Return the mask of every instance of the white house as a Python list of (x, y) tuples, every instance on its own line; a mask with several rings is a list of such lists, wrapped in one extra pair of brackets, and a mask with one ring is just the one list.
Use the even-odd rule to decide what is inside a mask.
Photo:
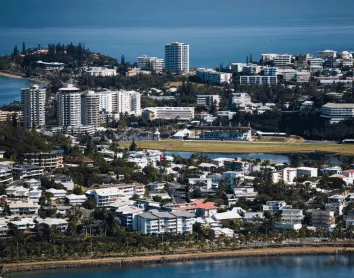
[(288, 167), (283, 169), (272, 173), (272, 177), (273, 183), (277, 183), (282, 181), (287, 184), (294, 184), (294, 180), (296, 177), (297, 173), (297, 169), (295, 168), (290, 168)]
[(200, 189), (203, 190), (210, 190), (212, 187), (212, 179), (210, 178), (189, 178), (188, 181), (189, 184), (194, 185), (200, 183), (204, 184), (204, 186), (201, 186)]
[(37, 214), (39, 207), (39, 205), (31, 202), (29, 202), (15, 201), (17, 202), (13, 202), (9, 203), (9, 208), (11, 215), (16, 215), (25, 214), (30, 215)]
[(58, 199), (65, 198), (67, 193), (67, 191), (63, 189), (59, 189), (51, 188), (46, 191), (46, 192), (51, 193), (53, 195), (52, 199)]
[(309, 167), (298, 167), (297, 170), (297, 176), (302, 176), (313, 177), (317, 177), (318, 175), (318, 170), (317, 168)]
[(84, 195), (79, 195), (71, 194), (66, 196), (66, 201), (67, 199), (68, 204), (73, 205), (82, 205), (87, 199), (88, 198)]
[(137, 195), (142, 198), (145, 192), (145, 187), (144, 185), (136, 184), (121, 184), (123, 185), (119, 185), (93, 190), (91, 193), (98, 207), (106, 207), (115, 202), (121, 199), (127, 199), (131, 198), (135, 195)]

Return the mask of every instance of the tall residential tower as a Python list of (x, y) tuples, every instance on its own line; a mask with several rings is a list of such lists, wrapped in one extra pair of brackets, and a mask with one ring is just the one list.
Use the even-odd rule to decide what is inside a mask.
[(64, 88), (60, 88), (58, 94), (57, 93), (58, 106), (59, 126), (81, 126), (81, 94), (79, 89), (70, 84)]
[(95, 91), (87, 91), (82, 94), (81, 99), (81, 123), (84, 125), (97, 127), (100, 123), (99, 104), (99, 95), (94, 92)]
[(177, 42), (173, 42), (165, 45), (165, 70), (174, 73), (188, 73), (189, 71), (189, 45), (187, 44)]
[(41, 127), (45, 125), (45, 111), (46, 93), (46, 89), (39, 89), (38, 85), (34, 85), (30, 88), (26, 88), (21, 90), (22, 115), (22, 120), (25, 127), (30, 128)]

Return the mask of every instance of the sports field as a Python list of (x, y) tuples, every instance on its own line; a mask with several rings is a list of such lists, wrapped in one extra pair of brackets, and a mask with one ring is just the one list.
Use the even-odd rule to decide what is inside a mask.
[[(306, 152), (311, 152), (315, 151), (320, 152), (336, 153), (341, 154), (354, 155), (354, 144), (316, 144), (294, 143), (259, 142), (232, 142), (210, 141), (192, 141), (170, 140), (163, 140), (159, 141), (148, 141), (136, 142), (138, 148), (149, 149), (156, 149), (166, 151), (175, 151), (198, 152), (230, 153), (283, 153)], [(120, 143), (121, 146), (129, 148), (130, 142)]]

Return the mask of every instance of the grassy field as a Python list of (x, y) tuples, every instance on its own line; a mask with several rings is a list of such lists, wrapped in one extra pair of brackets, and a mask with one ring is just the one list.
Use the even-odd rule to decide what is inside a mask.
[[(176, 151), (199, 152), (228, 153), (283, 153), (306, 152), (310, 152), (314, 151), (336, 153), (341, 154), (354, 155), (354, 145), (334, 144), (319, 144), (287, 143), (265, 142), (262, 143), (258, 142), (251, 143), (247, 142), (230, 142), (208, 141), (191, 141), (169, 140), (163, 140), (161, 141), (152, 141), (136, 142), (138, 147), (138, 148), (151, 149), (156, 149), (166, 151)], [(124, 147), (129, 147), (130, 142), (125, 143), (119, 144)]]

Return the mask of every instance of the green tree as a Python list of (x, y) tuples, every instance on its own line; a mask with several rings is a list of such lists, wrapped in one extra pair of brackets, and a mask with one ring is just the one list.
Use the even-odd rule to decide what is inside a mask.
[(130, 151), (136, 151), (137, 147), (137, 146), (134, 139), (133, 139), (131, 144), (129, 148)]

